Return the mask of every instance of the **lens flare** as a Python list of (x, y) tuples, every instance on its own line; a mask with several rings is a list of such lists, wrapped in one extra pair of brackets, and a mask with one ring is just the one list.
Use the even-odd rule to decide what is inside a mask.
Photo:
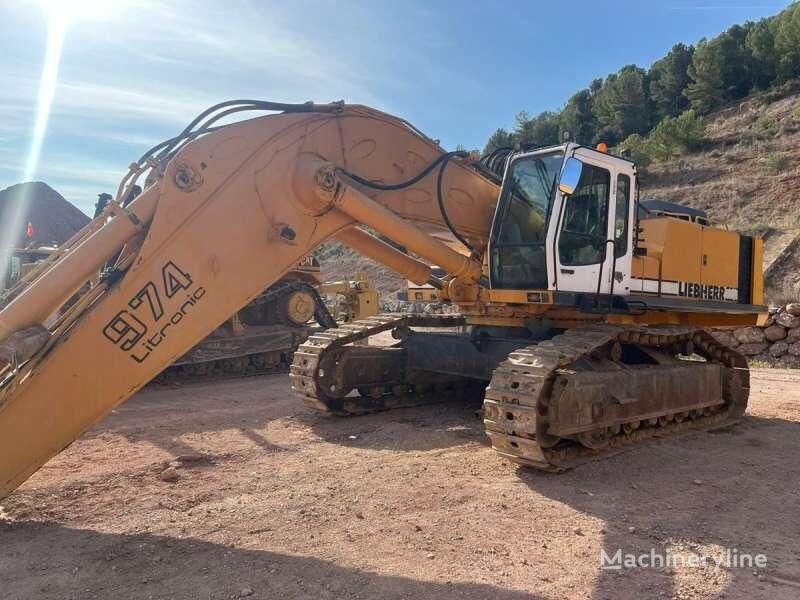
[[(58, 71), (67, 22), (58, 11), (48, 12), (47, 38), (45, 56), (38, 87), (36, 116), (22, 176), (22, 182), (27, 182), (33, 179), (37, 171), (58, 79)], [(0, 248), (13, 247), (22, 229), (30, 200), (27, 196), (29, 188), (25, 187), (20, 191), (20, 196), (9, 203), (10, 215), (0, 233)], [(4, 280), (9, 265), (7, 260), (0, 264), (0, 281)]]

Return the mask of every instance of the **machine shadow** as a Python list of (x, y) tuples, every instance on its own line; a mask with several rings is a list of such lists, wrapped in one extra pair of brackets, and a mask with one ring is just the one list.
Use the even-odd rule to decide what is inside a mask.
[(259, 599), (305, 599), (378, 598), (388, 600), (396, 598), (530, 600), (536, 596), (485, 584), (433, 582), (376, 573), (339, 565), (319, 559), (266, 551), (250, 550), (188, 538), (179, 539), (149, 534), (116, 534), (69, 528), (53, 523), (23, 521), (0, 526), (3, 554), (0, 560), (0, 589), (5, 600), (81, 598), (169, 598), (173, 600), (220, 599), (247, 597)]
[(268, 440), (262, 432), (270, 422), (282, 420), (292, 421), (327, 442), (365, 449), (390, 449), (400, 451), (419, 451), (441, 449), (472, 442), (488, 444), (481, 420), (474, 415), (481, 407), (482, 398), (477, 395), (421, 406), (350, 417), (340, 417), (318, 412), (306, 406), (290, 388), (288, 376), (284, 374), (274, 374), (240, 380), (228, 380), (215, 383), (187, 383), (176, 386), (162, 385), (148, 387), (113, 412), (96, 428), (86, 434), (112, 433), (121, 435), (131, 442), (148, 442), (174, 455), (195, 453), (195, 449), (182, 438), (188, 434), (211, 433), (234, 428), (267, 453), (283, 451), (282, 447)]
[(312, 429), (313, 433), (327, 442), (374, 450), (388, 449), (409, 452), (441, 449), (471, 443), (488, 444), (482, 421), (475, 413), (481, 409), (482, 401), (478, 396), (459, 399), (450, 399), (430, 405), (404, 408), (350, 417), (340, 417), (318, 413), (310, 409), (297, 415), (296, 419)]
[[(182, 438), (190, 434), (216, 433), (228, 429), (236, 429), (266, 452), (277, 452), (284, 449), (269, 441), (259, 432), (272, 421), (293, 416), (296, 412), (305, 410), (300, 402), (292, 402), (287, 375), (280, 373), (231, 380), (186, 382), (179, 384), (157, 384), (147, 386), (104, 418), (98, 425), (83, 435), (87, 438), (107, 434), (118, 434), (132, 442), (148, 442), (174, 455), (197, 453), (196, 449)], [(282, 386), (275, 383), (287, 378), (286, 393), (282, 393)]]
[[(743, 553), (767, 555), (768, 569), (757, 576), (752, 568), (734, 568), (723, 572), (727, 579), (719, 583), (719, 597), (750, 598), (754, 597), (797, 598), (800, 593), (800, 568), (795, 545), (800, 533), (800, 522), (796, 519), (787, 522), (773, 516), (785, 513), (787, 506), (796, 506), (795, 516), (800, 510), (796, 481), (800, 481), (800, 464), (785, 461), (787, 456), (800, 456), (800, 429), (795, 421), (748, 416), (733, 429), (707, 433), (700, 432), (647, 444), (647, 452), (627, 451), (600, 461), (585, 464), (558, 476), (520, 467), (517, 475), (530, 489), (604, 522), (602, 550), (610, 557), (621, 549), (623, 555), (632, 554), (694, 552), (711, 556), (731, 548)], [(674, 571), (650, 568), (602, 570), (599, 551), (596, 557), (599, 575), (593, 598), (645, 598), (661, 594), (665, 597), (685, 597)], [(687, 475), (686, 464), (697, 465), (693, 475)], [(708, 577), (708, 573), (689, 577)]]

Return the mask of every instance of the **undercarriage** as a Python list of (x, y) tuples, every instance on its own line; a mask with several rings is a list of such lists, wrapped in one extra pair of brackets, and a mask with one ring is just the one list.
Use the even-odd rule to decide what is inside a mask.
[[(483, 395), (484, 424), (494, 449), (517, 463), (555, 472), (650, 439), (696, 430), (732, 426), (745, 412), (749, 390), (749, 377), (745, 358), (720, 344), (706, 331), (690, 326), (650, 326), (590, 324), (565, 330), (553, 329), (532, 334), (515, 328), (493, 328), (490, 336), (484, 328), (470, 327), (463, 316), (382, 315), (311, 335), (295, 354), (290, 375), (294, 389), (315, 409), (339, 415), (354, 415), (401, 407)], [(387, 346), (366, 345), (369, 337), (390, 329), (395, 342)]]
[(295, 349), (306, 339), (312, 329), (308, 322), (313, 318), (318, 326), (326, 328), (337, 326), (313, 284), (298, 278), (288, 277), (273, 285), (159, 375), (156, 383), (171, 383), (202, 378), (218, 379), (228, 377), (237, 377), (286, 371), (292, 362)]

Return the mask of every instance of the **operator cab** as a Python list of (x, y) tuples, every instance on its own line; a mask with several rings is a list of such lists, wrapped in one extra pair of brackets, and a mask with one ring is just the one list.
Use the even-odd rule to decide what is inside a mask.
[(489, 248), (491, 288), (585, 292), (625, 295), (629, 293), (635, 214), (636, 171), (633, 162), (571, 143), (513, 155), (507, 165), (492, 228)]

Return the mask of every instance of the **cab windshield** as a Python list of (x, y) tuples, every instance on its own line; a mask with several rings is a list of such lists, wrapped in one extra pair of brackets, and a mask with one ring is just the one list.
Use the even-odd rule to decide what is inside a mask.
[(565, 154), (560, 149), (549, 153), (519, 158), (510, 165), (503, 187), (500, 204), (499, 221), (493, 243), (492, 268), (492, 286), (502, 288), (528, 288), (547, 289), (546, 266), (544, 244), (557, 181)]

